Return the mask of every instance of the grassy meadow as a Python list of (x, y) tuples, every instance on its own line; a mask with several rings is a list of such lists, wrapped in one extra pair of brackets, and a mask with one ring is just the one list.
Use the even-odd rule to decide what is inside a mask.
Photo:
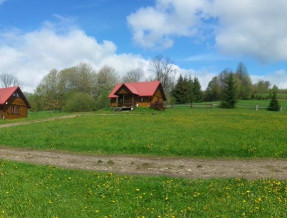
[(118, 217), (236, 217), (249, 217), (260, 216), (287, 217), (287, 212), (283, 208), (287, 207), (287, 181), (265, 180), (249, 181), (241, 179), (209, 180), (198, 180), (174, 179), (163, 177), (137, 177), (69, 170), (65, 170), (52, 167), (35, 166), (4, 161), (0, 161), (0, 203), (0, 217)]
[(0, 130), (1, 145), (39, 149), (50, 149), (103, 154), (125, 154), (196, 157), (221, 158), (287, 157), (287, 136), (286, 132), (287, 126), (286, 118), (287, 114), (285, 111), (279, 112), (270, 112), (265, 110), (237, 109), (233, 110), (223, 109), (191, 109), (187, 106), (154, 113), (150, 110), (136, 110), (132, 112), (112, 112), (107, 110), (80, 116), (76, 118), (28, 125), (2, 129)]
[[(270, 180), (218, 179), (199, 180), (175, 179), (165, 177), (127, 176), (71, 170), (67, 170), (44, 166), (37, 166), (6, 161), (0, 161), (0, 217), (72, 217), (129, 217), (286, 217), (287, 213), (283, 208), (287, 208), (287, 181)], [(286, 120), (287, 112), (272, 112), (241, 107), (234, 110), (191, 108), (187, 105), (172, 108), (162, 112), (157, 112), (147, 109), (136, 110), (132, 112), (114, 112), (107, 110), (82, 114), (75, 118), (0, 129), (0, 144), (12, 147), (32, 148), (46, 150), (62, 150), (67, 151), (100, 154), (124, 154), (198, 157), (211, 158), (228, 158), (287, 157), (287, 124)], [(67, 114), (59, 112), (43, 112), (41, 113), (30, 113), (28, 118), (15, 121), (0, 121), (0, 124), (60, 116)], [(251, 102), (240, 101), (240, 105), (250, 105)], [(264, 105), (268, 105), (268, 101), (259, 101)]]

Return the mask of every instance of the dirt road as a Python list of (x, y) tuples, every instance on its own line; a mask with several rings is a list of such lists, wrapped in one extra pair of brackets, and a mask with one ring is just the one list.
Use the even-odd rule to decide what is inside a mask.
[(45, 151), (11, 148), (2, 146), (4, 147), (0, 147), (0, 159), (44, 165), (49, 165), (71, 169), (77, 169), (93, 171), (112, 172), (121, 174), (144, 175), (150, 175), (165, 176), (189, 178), (193, 179), (202, 178), (235, 178), (258, 179), (268, 178), (283, 179), (287, 179), (287, 160), (271, 159), (237, 160), (227, 160), (201, 159), (179, 158), (153, 157), (129, 156), (107, 156), (89, 155), (52, 151)]

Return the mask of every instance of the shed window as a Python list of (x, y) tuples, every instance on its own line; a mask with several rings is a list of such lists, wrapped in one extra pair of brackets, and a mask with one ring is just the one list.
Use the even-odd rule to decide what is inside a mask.
[(14, 115), (19, 115), (20, 113), (20, 107), (18, 106), (11, 106), (11, 114)]

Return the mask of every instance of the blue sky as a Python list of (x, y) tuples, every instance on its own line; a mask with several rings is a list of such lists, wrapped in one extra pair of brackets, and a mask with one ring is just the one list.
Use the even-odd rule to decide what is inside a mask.
[(109, 65), (115, 68), (120, 75), (134, 68), (143, 68), (148, 78), (151, 74), (149, 63), (150, 59), (157, 55), (169, 56), (174, 62), (180, 73), (198, 77), (204, 89), (212, 77), (226, 68), (235, 70), (239, 62), (244, 62), (254, 83), (260, 79), (268, 80), (282, 88), (287, 88), (287, 2), (283, 0), (244, 0), (238, 1), (220, 0), (78, 0), (41, 0), (0, 0), (0, 73), (10, 73), (16, 75), (20, 80), (25, 91), (33, 91), (43, 77), (52, 69), (61, 69), (75, 65), (81, 62), (89, 62), (96, 70), (105, 65)]

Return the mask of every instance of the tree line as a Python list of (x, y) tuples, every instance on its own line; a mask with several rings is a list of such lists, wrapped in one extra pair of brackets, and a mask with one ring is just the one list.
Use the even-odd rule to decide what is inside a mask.
[[(149, 78), (145, 78), (145, 74), (143, 70), (139, 68), (131, 70), (121, 78), (112, 66), (105, 66), (97, 71), (90, 65), (85, 62), (73, 67), (63, 69), (59, 71), (54, 69), (49, 72), (41, 81), (34, 93), (26, 93), (28, 99), (34, 111), (49, 110), (80, 111), (84, 111), (95, 110), (109, 106), (109, 100), (107, 97), (109, 93), (118, 82), (136, 82), (160, 80), (168, 100), (168, 104), (182, 104), (207, 101), (207, 102), (222, 100), (222, 107), (233, 107), (238, 99), (266, 99), (272, 97), (274, 90), (284, 92), (284, 90), (280, 90), (275, 86), (271, 89), (271, 85), (269, 81), (260, 81), (252, 85), (252, 83), (246, 67), (243, 63), (239, 63), (235, 72), (227, 69), (223, 71), (211, 79), (205, 91), (202, 91), (201, 85), (197, 77), (185, 76), (180, 75), (176, 78), (177, 69), (169, 57), (157, 56), (150, 61), (150, 70), (153, 74)], [(0, 74), (0, 83), (2, 87), (6, 87), (19, 85), (19, 80), (10, 74)]]
[[(261, 80), (254, 84), (252, 84), (248, 71), (246, 67), (243, 63), (239, 63), (237, 68), (235, 72), (231, 70), (226, 69), (224, 70), (216, 76), (213, 77), (209, 83), (205, 91), (201, 91), (201, 85), (196, 77), (193, 78), (185, 76), (180, 75), (171, 93), (171, 95), (175, 103), (180, 104), (190, 103), (197, 102), (203, 102), (222, 101), (229, 98), (229, 102), (236, 102), (237, 99), (247, 100), (252, 99), (270, 99), (273, 95), (273, 91), (279, 92), (280, 90), (275, 85), (272, 89), (270, 81), (265, 81)], [(229, 105), (226, 102), (221, 104), (224, 107), (234, 107)], [(232, 105), (235, 103), (231, 103)]]
[(149, 78), (145, 78), (145, 75), (142, 69), (137, 68), (129, 71), (121, 78), (112, 66), (103, 66), (99, 71), (94, 70), (92, 66), (86, 63), (81, 63), (77, 66), (68, 68), (58, 71), (54, 69), (49, 72), (41, 81), (34, 93), (27, 94), (30, 103), (33, 111), (52, 110), (75, 111), (89, 111), (104, 108), (109, 106), (108, 94), (114, 87), (117, 83), (124, 82), (138, 82), (160, 80), (166, 93), (170, 93), (173, 86), (173, 82), (176, 71), (175, 68), (170, 59), (162, 56), (158, 56), (151, 60), (151, 70), (154, 74)]

